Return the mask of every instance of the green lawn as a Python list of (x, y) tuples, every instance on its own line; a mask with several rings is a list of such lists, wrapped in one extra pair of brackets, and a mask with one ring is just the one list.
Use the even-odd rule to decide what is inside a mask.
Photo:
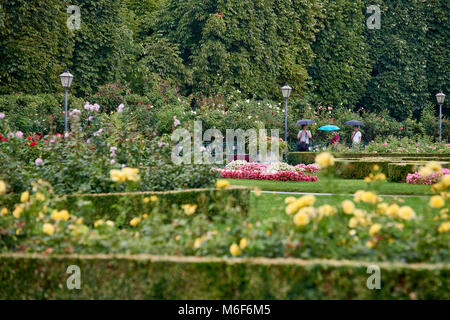
[[(326, 193), (348, 194), (356, 192), (358, 190), (363, 190), (368, 189), (368, 185), (363, 180), (351, 179), (333, 179), (329, 181), (325, 178), (319, 177), (318, 182), (304, 182), (282, 181), (258, 180), (232, 179), (226, 179), (233, 185), (239, 185), (253, 188), (258, 187), (263, 190), (272, 191), (301, 192)], [(411, 195), (431, 195), (430, 185), (414, 185), (403, 183), (384, 182), (378, 190), (380, 194)]]
[[(264, 219), (268, 217), (272, 217), (281, 214), (285, 215), (285, 209), (286, 205), (284, 202), (285, 198), (293, 195), (279, 194), (270, 194), (264, 193), (257, 197), (252, 193), (251, 200), (250, 219), (254, 222), (260, 219)], [(428, 198), (418, 196), (416, 197), (412, 196), (407, 198), (400, 198), (400, 201), (405, 201), (404, 203), (412, 207), (418, 215), (427, 210), (428, 204)], [(326, 195), (316, 197), (315, 207), (325, 204), (330, 204), (337, 207), (344, 199), (353, 199), (353, 196), (330, 196)], [(398, 199), (390, 197), (383, 199), (388, 202)], [(295, 197), (302, 197), (299, 195)]]

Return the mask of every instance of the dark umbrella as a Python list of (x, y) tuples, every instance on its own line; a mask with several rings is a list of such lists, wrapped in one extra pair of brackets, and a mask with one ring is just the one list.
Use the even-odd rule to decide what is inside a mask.
[(316, 122), (313, 120), (307, 119), (303, 119), (296, 122), (298, 123), (295, 124), (300, 125), (306, 125), (313, 124)]
[(359, 121), (355, 120), (350, 120), (352, 121), (348, 121), (344, 123), (345, 125), (356, 126), (363, 126), (363, 123)]

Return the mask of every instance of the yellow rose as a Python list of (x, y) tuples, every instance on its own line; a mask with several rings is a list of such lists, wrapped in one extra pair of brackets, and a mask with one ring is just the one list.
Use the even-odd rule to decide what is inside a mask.
[[(446, 174), (448, 175), (444, 175), (441, 179), (441, 183), (446, 187), (449, 187), (450, 185), (450, 174)], [(0, 193), (1, 195), (1, 191)]]
[(134, 218), (130, 221), (130, 226), (134, 227), (138, 225), (140, 223), (141, 219), (141, 218), (136, 217)]
[(18, 204), (20, 205), (17, 205), (13, 212), (13, 216), (16, 218), (19, 218), (24, 209), (24, 206), (22, 204)]
[(290, 215), (298, 211), (299, 207), (299, 202), (300, 201), (296, 200), (295, 201), (289, 204), (288, 205), (285, 210), (285, 212), (289, 215)]
[(430, 176), (433, 172), (434, 171), (430, 168), (426, 166), (427, 167), (422, 167), (419, 169), (419, 173), (422, 177), (426, 177)]
[(36, 201), (37, 200), (43, 202), (45, 201), (45, 196), (41, 193), (39, 192), (35, 194)]
[(296, 198), (291, 196), (286, 198), (285, 199), (285, 204), (288, 204), (292, 203), (296, 201)]
[(107, 226), (112, 227), (114, 226), (114, 222), (110, 220), (107, 220), (106, 223)]
[(239, 245), (240, 249), (244, 250), (247, 247), (248, 243), (247, 239), (245, 237), (241, 239)]
[(216, 188), (221, 189), (226, 189), (230, 187), (230, 183), (226, 180), (222, 179), (219, 179), (216, 183)]
[(354, 217), (352, 217), (349, 221), (348, 225), (350, 228), (354, 228), (358, 226), (358, 219)]
[(30, 194), (28, 193), (30, 192), (26, 191), (22, 193), (20, 199), (21, 202), (24, 203), (28, 201), (29, 199)]
[(60, 220), (62, 220), (67, 221), (70, 217), (69, 212), (66, 210), (57, 211), (59, 210), (53, 210), (52, 215), (51, 213), (51, 218), (57, 221)]
[(375, 164), (373, 167), (374, 172), (375, 171), (378, 171), (379, 169), (379, 165)]
[(116, 169), (112, 169), (111, 171), (110, 169), (110, 176), (111, 180), (117, 182), (121, 182), (125, 181), (125, 176), (123, 175), (121, 170)]
[(407, 206), (403, 206), (401, 207), (400, 207), (397, 213), (398, 217), (405, 220), (409, 220), (415, 217), (415, 213), (413, 209), (411, 207)]
[(341, 204), (342, 208), (344, 213), (348, 214), (352, 214), (354, 212), (355, 208), (355, 207), (354, 203), (350, 200), (344, 200)]
[(374, 247), (375, 246), (375, 242), (371, 240), (370, 240), (366, 242), (366, 246), (370, 249)]
[(6, 192), (6, 183), (5, 185), (4, 181), (0, 180), (0, 195), (5, 194)]
[(139, 171), (137, 168), (133, 168), (125, 167), (123, 168), (122, 169), (122, 176), (123, 174), (125, 176), (125, 180), (130, 180), (128, 181), (136, 182), (140, 180), (139, 174), (138, 176)]
[(301, 208), (298, 212), (299, 213), (301, 212), (307, 215), (308, 217), (313, 218), (315, 215), (315, 209), (312, 207), (305, 207)]
[(326, 168), (330, 166), (333, 166), (335, 161), (333, 156), (329, 153), (327, 152), (323, 152), (316, 156), (315, 161), (321, 168)]
[(373, 236), (378, 233), (381, 229), (381, 225), (377, 223), (375, 224), (374, 224), (370, 227), (369, 232), (370, 235)]
[(365, 192), (366, 191), (360, 190), (358, 190), (354, 195), (354, 201), (358, 203), (361, 201), (362, 201), (362, 197)]
[(97, 228), (97, 227), (102, 225), (104, 224), (104, 220), (102, 219), (100, 219), (94, 222), (94, 227)]
[(316, 199), (314, 195), (306, 195), (304, 196), (303, 196), (299, 199), (300, 203), (303, 206), (312, 206), (315, 202)]
[(351, 230), (350, 229), (348, 233), (350, 236), (354, 236), (356, 234), (356, 230), (352, 229)]
[(365, 191), (361, 196), (361, 199), (362, 201), (367, 203), (371, 203), (373, 204), (377, 202), (377, 196), (373, 193), (369, 191)]
[(308, 224), (309, 222), (309, 217), (306, 213), (302, 212), (298, 212), (294, 217), (294, 223), (298, 226), (303, 226)]
[(83, 222), (83, 218), (80, 218), (76, 220), (76, 224), (82, 224)]
[(386, 203), (381, 203), (377, 205), (377, 213), (384, 214), (386, 213), (389, 207), (390, 206)]
[(442, 167), (441, 167), (440, 163), (439, 163), (435, 161), (430, 161), (432, 162), (428, 162), (426, 166), (434, 172), (440, 172), (442, 171)]
[(443, 207), (445, 203), (444, 199), (441, 196), (437, 195), (436, 195), (431, 197), (429, 203), (430, 207), (438, 209)]
[(45, 223), (43, 226), (43, 232), (49, 235), (52, 235), (54, 232), (54, 227), (53, 225), (49, 223)]
[(396, 203), (392, 204), (387, 208), (386, 213), (387, 215), (391, 217), (396, 215), (400, 207), (396, 204), (394, 204)]
[(394, 224), (395, 228), (396, 228), (401, 231), (402, 229), (403, 231), (404, 225), (401, 223), (396, 223)]
[(145, 204), (146, 203), (150, 202), (150, 198), (149, 197), (145, 197), (143, 200)]
[(386, 180), (386, 175), (383, 173), (379, 173), (375, 176), (375, 180), (379, 180), (382, 181)]
[(450, 221), (445, 221), (447, 222), (443, 222), (438, 228), (438, 232), (441, 233), (450, 231)]
[(180, 206), (184, 209), (185, 213), (185, 214), (190, 215), (194, 214), (198, 206), (197, 204), (192, 205), (190, 204), (187, 204)]
[(229, 250), (230, 252), (233, 256), (237, 256), (241, 254), (242, 252), (239, 247), (236, 243), (234, 243), (230, 246)]
[(370, 177), (365, 177), (364, 180), (366, 183), (370, 183), (371, 181)]
[(156, 202), (158, 198), (156, 195), (152, 195), (150, 198), (150, 199), (152, 202)]
[(202, 237), (198, 237), (200, 238), (196, 238), (194, 242), (194, 247), (195, 249), (199, 248), (204, 240)]
[(319, 215), (324, 216), (331, 216), (335, 214), (336, 213), (336, 209), (332, 206), (328, 204), (327, 204), (320, 206), (318, 209)]
[(5, 206), (0, 212), (0, 216), (4, 215), (8, 213), (8, 210)]

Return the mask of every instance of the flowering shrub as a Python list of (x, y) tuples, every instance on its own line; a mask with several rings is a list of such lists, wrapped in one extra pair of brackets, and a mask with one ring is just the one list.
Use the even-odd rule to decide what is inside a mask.
[(318, 165), (312, 164), (307, 164), (309, 165), (303, 164), (299, 164), (294, 167), (299, 168), (306, 172), (314, 174), (319, 172), (320, 171), (320, 167)]
[(434, 143), (428, 139), (424, 138), (417, 139), (413, 139), (405, 137), (401, 139), (399, 139), (391, 136), (385, 139), (378, 138), (368, 144), (365, 148), (364, 152), (375, 153), (450, 153), (450, 145), (448, 144), (437, 142)]
[(306, 175), (303, 171), (311, 172), (312, 171), (317, 172), (318, 170), (317, 166), (291, 166), (285, 163), (277, 162), (278, 163), (269, 164), (247, 163), (248, 162), (237, 160), (229, 163), (225, 169), (219, 169), (222, 178), (241, 179), (264, 180), (294, 181), (311, 181), (309, 182), (317, 181), (317, 177)]
[[(8, 117), (0, 118), (0, 130), (2, 137), (0, 144), (0, 178), (8, 182), (13, 193), (21, 192), (31, 187), (31, 182), (41, 178), (51, 183), (57, 194), (78, 193), (92, 193), (124, 191), (124, 186), (114, 184), (109, 175), (111, 170), (119, 170), (125, 167), (141, 168), (141, 178), (136, 186), (137, 190), (171, 190), (201, 187), (212, 187), (219, 175), (207, 165), (187, 165), (179, 166), (172, 163), (170, 156), (170, 139), (166, 136), (159, 136), (149, 133), (145, 135), (125, 123), (130, 110), (125, 106), (118, 106), (122, 111), (111, 115), (98, 113), (96, 104), (86, 103), (84, 108), (70, 110), (70, 121), (71, 131), (64, 135), (25, 135), (20, 131), (13, 132), (8, 126)], [(93, 115), (92, 120), (87, 119)]]
[(442, 176), (448, 175), (450, 174), (450, 170), (443, 167), (441, 172), (434, 172), (430, 174), (425, 176), (423, 175), (419, 172), (412, 173), (407, 175), (406, 182), (406, 183), (413, 184), (421, 184), (430, 185), (434, 184), (438, 182)]

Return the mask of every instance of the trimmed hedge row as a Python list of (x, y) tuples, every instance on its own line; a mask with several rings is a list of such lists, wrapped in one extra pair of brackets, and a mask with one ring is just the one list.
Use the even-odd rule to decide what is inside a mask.
[[(339, 153), (335, 152), (337, 153), (332, 153), (335, 158), (354, 158), (352, 159), (367, 158), (380, 157), (399, 158), (405, 160), (423, 161), (432, 160), (441, 160), (446, 161), (450, 158), (450, 154), (417, 154), (393, 153), (385, 154), (381, 153), (377, 154), (373, 153)], [(289, 164), (293, 165), (302, 164), (300, 163), (309, 164), (314, 163), (316, 157), (319, 153), (311, 152), (289, 152), (288, 155), (287, 160)]]
[[(239, 186), (233, 186), (227, 189), (221, 190), (213, 188), (207, 189), (196, 189), (172, 191), (153, 192), (155, 191), (141, 192), (118, 193), (96, 194), (77, 194), (61, 196), (57, 200), (55, 209), (66, 209), (70, 212), (81, 214), (83, 213), (79, 209), (81, 205), (86, 205), (86, 202), (90, 202), (91, 208), (88, 215), (84, 216), (86, 222), (92, 222), (101, 218), (114, 220), (119, 214), (125, 212), (127, 220), (150, 211), (156, 204), (151, 202), (145, 203), (144, 198), (156, 195), (158, 198), (157, 206), (160, 211), (167, 213), (173, 212), (172, 207), (184, 204), (198, 204), (197, 212), (211, 216), (221, 214), (225, 206), (238, 208), (244, 216), (248, 214), (250, 206), (250, 189)], [(5, 206), (11, 209), (16, 203), (20, 202), (20, 194), (14, 194), (3, 197), (3, 201), (0, 200), (0, 206)]]
[[(393, 158), (389, 159), (383, 158), (367, 158), (363, 159), (335, 159), (335, 165), (332, 169), (334, 174), (335, 174), (341, 178), (348, 179), (362, 179), (368, 176), (373, 170), (373, 165), (379, 165), (380, 171), (386, 174), (388, 180), (392, 182), (404, 182), (408, 173), (413, 173), (417, 171), (419, 167), (425, 165), (427, 161), (417, 161), (405, 162), (400, 159)], [(450, 167), (450, 162), (439, 162), (443, 167), (448, 168)]]
[[(155, 256), (147, 255), (58, 255), (8, 253), (0, 255), (0, 299), (252, 299), (444, 299), (450, 299), (450, 266), (446, 264), (373, 263), (353, 261), (250, 258), (232, 258)], [(69, 290), (66, 284), (69, 276), (66, 272), (69, 265), (80, 266), (81, 289)], [(374, 264), (380, 266), (381, 288), (370, 290), (366, 285), (369, 276), (368, 266)]]

